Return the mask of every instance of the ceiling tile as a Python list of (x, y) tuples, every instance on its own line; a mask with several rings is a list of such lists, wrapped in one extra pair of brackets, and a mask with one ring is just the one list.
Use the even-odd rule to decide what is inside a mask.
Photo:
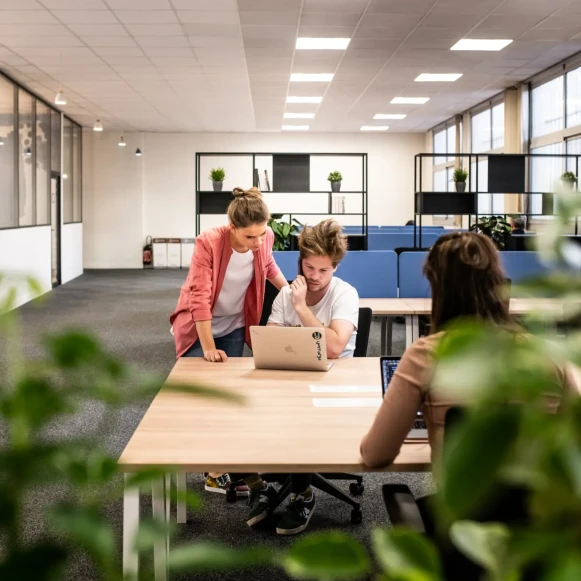
[(169, 0), (106, 0), (110, 8), (114, 10), (171, 10), (172, 8)]
[(526, 33), (520, 37), (520, 40), (527, 41), (563, 41), (571, 39), (581, 32), (581, 25), (574, 28), (558, 28), (554, 29), (544, 28), (536, 28)]
[(149, 57), (191, 57), (193, 54), (193, 49), (190, 47), (173, 48), (171, 47), (148, 47), (143, 49), (143, 52)]
[(476, 2), (470, 2), (462, 0), (439, 0), (433, 8), (431, 14), (453, 14), (458, 15), (471, 14), (484, 15), (488, 14), (502, 4), (506, 0), (479, 0)]
[(153, 47), (170, 48), (189, 47), (190, 45), (186, 36), (183, 35), (179, 36), (162, 36), (158, 37), (140, 36), (136, 38), (136, 42), (143, 48)]
[(240, 12), (247, 11), (273, 11), (292, 12), (299, 13), (301, 5), (301, 0), (238, 0), (238, 9)]
[(303, 13), (326, 13), (330, 16), (334, 13), (356, 13), (360, 15), (364, 10), (368, 4), (368, 0), (304, 0)]
[[(108, 6), (101, 0), (43, 0), (44, 7), (51, 10), (55, 9), (78, 10), (107, 10)], [(2, 4), (5, 4), (5, 0), (2, 0)]]
[(543, 17), (548, 16), (568, 4), (569, 0), (507, 0), (495, 9), (495, 14), (506, 15), (514, 15), (519, 16), (530, 14), (536, 14)]
[(242, 26), (242, 34), (245, 39), (250, 38), (284, 38), (286, 39), (291, 38), (296, 39), (296, 26), (250, 26)]
[(240, 26), (236, 24), (223, 25), (219, 24), (201, 24), (183, 24), (183, 28), (186, 34), (191, 37), (199, 36), (204, 37), (222, 37), (226, 36), (233, 37), (240, 36)]
[(0, 11), (7, 10), (42, 10), (43, 6), (35, 0), (3, 0), (0, 3)]
[(178, 23), (178, 20), (175, 14), (172, 10), (120, 10), (115, 12), (116, 15), (122, 23), (129, 24), (159, 24)]
[(137, 46), (134, 40), (130, 36), (126, 35), (127, 36), (103, 36), (85, 37), (84, 41), (88, 46), (95, 47), (132, 47)]
[(325, 26), (340, 27), (344, 26), (353, 27), (357, 25), (361, 17), (361, 13), (333, 13), (335, 12), (327, 13), (303, 13), (300, 20), (301, 26), (310, 27), (321, 27)]
[(22, 37), (27, 36), (61, 37), (72, 36), (69, 30), (64, 26), (60, 24), (20, 24), (16, 26), (11, 24), (5, 24), (0, 19), (0, 38), (11, 36), (18, 36)]
[(157, 36), (164, 37), (175, 35), (183, 35), (183, 30), (181, 24), (127, 24), (126, 27), (129, 32), (135, 37), (144, 36), (148, 37)]
[(239, 16), (237, 12), (229, 11), (222, 12), (220, 11), (178, 11), (178, 19), (183, 23), (190, 24), (213, 24), (234, 25), (238, 25), (240, 21)]
[(223, 12), (226, 11), (238, 11), (237, 0), (213, 0), (209, 3), (208, 0), (172, 0), (172, 4), (176, 10), (217, 11)]
[(83, 42), (74, 36), (58, 37), (30, 36), (20, 37), (22, 36), (5, 36), (2, 40), (3, 44), (9, 47), (66, 47), (83, 46)]
[(238, 36), (232, 37), (224, 37), (216, 36), (218, 37), (191, 36), (187, 37), (189, 41), (189, 45), (195, 48), (242, 48), (243, 46), (242, 38)]
[(368, 10), (369, 13), (385, 13), (414, 14), (424, 14), (433, 6), (434, 2), (433, 0), (371, 0)]
[(310, 26), (301, 26), (299, 28), (298, 37), (331, 38), (350, 38), (355, 30), (355, 27), (348, 26), (340, 27), (322, 26), (318, 27)]
[(107, 56), (121, 56), (128, 57), (143, 56), (143, 51), (138, 47), (95, 47), (93, 50), (97, 55), (106, 57)]
[(74, 33), (82, 37), (89, 37), (91, 36), (98, 37), (127, 36), (127, 32), (122, 25), (118, 24), (71, 24), (68, 28)]
[(0, 21), (3, 24), (58, 24), (58, 21), (47, 10), (19, 10), (13, 11), (5, 10), (7, 11), (2, 11)]
[(55, 10), (51, 12), (58, 20), (67, 25), (70, 24), (117, 24), (118, 22), (113, 13), (107, 10)]

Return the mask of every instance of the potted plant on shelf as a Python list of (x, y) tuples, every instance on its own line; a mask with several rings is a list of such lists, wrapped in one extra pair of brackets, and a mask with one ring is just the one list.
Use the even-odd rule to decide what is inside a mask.
[(509, 237), (511, 230), (510, 224), (501, 216), (481, 216), (479, 221), (470, 226), (470, 231), (475, 231), (491, 238), (498, 250), (504, 250)]
[(299, 228), (304, 225), (293, 217), (292, 222), (287, 222), (281, 221), (283, 214), (276, 214), (271, 216), (268, 225), (273, 231), (275, 238), (273, 246), (274, 251), (290, 250), (291, 248), (292, 237), (299, 232)]
[(572, 171), (567, 171), (562, 174), (560, 179), (563, 184), (564, 188), (571, 191), (575, 188), (575, 184), (578, 182), (577, 177)]
[(332, 192), (340, 192), (342, 178), (342, 174), (338, 171), (334, 171), (329, 174), (328, 179), (328, 180), (331, 184), (331, 188)]
[(455, 168), (453, 175), (453, 180), (455, 183), (456, 192), (461, 192), (459, 193), (465, 192), (468, 173), (465, 169), (461, 168)]
[(222, 191), (223, 183), (226, 175), (224, 169), (220, 167), (211, 169), (209, 178), (213, 181), (213, 189), (216, 193)]

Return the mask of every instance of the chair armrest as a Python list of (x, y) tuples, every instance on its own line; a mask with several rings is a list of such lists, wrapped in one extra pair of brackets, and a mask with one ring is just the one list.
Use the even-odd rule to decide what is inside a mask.
[(387, 513), (392, 525), (405, 525), (419, 532), (426, 533), (426, 528), (419, 509), (414, 497), (410, 490), (406, 485), (400, 484), (387, 484), (382, 486), (382, 494)]

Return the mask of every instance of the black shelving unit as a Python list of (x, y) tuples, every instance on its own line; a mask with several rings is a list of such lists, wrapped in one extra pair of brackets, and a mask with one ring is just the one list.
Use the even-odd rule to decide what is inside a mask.
[[(264, 195), (289, 194), (309, 194), (328, 197), (328, 213), (304, 211), (300, 208), (290, 208), (288, 212), (275, 212), (289, 217), (289, 221), (302, 216), (359, 216), (361, 220), (361, 233), (348, 234), (350, 248), (354, 250), (367, 250), (368, 230), (368, 155), (364, 153), (274, 153), (252, 152), (198, 152), (196, 156), (196, 235), (201, 232), (201, 215), (223, 215), (233, 198), (231, 191), (216, 192), (201, 189), (201, 158), (208, 157), (244, 156), (252, 158), (252, 171), (250, 175), (254, 176), (258, 157), (273, 157), (273, 174), (270, 179), (275, 189), (273, 191), (263, 190)], [(310, 157), (360, 157), (362, 162), (361, 190), (351, 190), (336, 192), (328, 190), (310, 191)], [(333, 194), (340, 195), (352, 195), (356, 194), (361, 196), (361, 212), (352, 213), (332, 213)]]
[[(469, 226), (474, 216), (476, 223), (479, 215), (487, 215), (478, 211), (478, 194), (543, 195), (543, 206), (551, 209), (539, 214), (519, 212), (522, 216), (544, 216), (553, 214), (553, 193), (528, 191), (527, 186), (530, 182), (531, 160), (535, 158), (552, 158), (573, 159), (575, 163), (575, 175), (579, 176), (581, 154), (488, 154), (422, 153), (414, 157), (414, 247), (422, 247), (422, 215), (469, 215)], [(465, 192), (444, 192), (422, 191), (423, 168), (423, 160), (427, 158), (442, 158), (448, 156), (468, 160), (468, 167), (464, 167), (469, 173)], [(470, 191), (471, 179), (470, 173), (474, 163), (476, 188), (479, 183), (479, 162), (488, 160), (488, 191)], [(575, 235), (578, 235), (578, 217), (575, 221)], [(505, 220), (508, 214), (504, 214)], [(419, 238), (417, 230), (419, 226)]]

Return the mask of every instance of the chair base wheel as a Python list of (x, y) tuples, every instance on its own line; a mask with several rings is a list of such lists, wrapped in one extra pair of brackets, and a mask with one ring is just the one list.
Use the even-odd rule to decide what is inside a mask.
[(361, 524), (363, 516), (360, 508), (354, 508), (351, 513), (351, 523), (354, 524)]
[(356, 483), (354, 482), (349, 485), (349, 489), (350, 493), (354, 496), (357, 496), (362, 495), (365, 489), (364, 485), (360, 483)]

